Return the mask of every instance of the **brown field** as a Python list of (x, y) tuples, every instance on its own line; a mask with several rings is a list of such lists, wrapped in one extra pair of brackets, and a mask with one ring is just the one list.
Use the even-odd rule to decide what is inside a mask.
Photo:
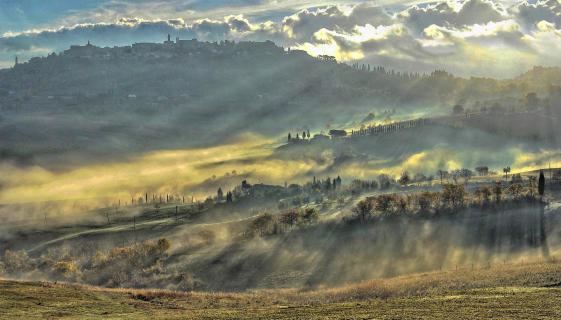
[(553, 259), (547, 261), (519, 264), (497, 265), (481, 269), (464, 268), (459, 270), (417, 274), (393, 278), (369, 281), (337, 288), (315, 288), (311, 290), (286, 289), (282, 290), (266, 290), (238, 293), (205, 293), (199, 292), (185, 293), (161, 290), (110, 289), (70, 284), (0, 280), (0, 318), (5, 319), (57, 318), (84, 319), (102, 318), (107, 319), (367, 319), (390, 319), (403, 318), (426, 319), (444, 318), (453, 319), (471, 318), (532, 319), (561, 318), (561, 263)]

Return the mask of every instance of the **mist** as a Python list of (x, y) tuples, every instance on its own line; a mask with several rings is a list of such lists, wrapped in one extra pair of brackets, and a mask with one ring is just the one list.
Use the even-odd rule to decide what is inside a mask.
[[(517, 78), (505, 80), (460, 78), (442, 71), (423, 74), (397, 72), (374, 66), (347, 65), (325, 56), (315, 58), (299, 51), (277, 47), (271, 42), (213, 43), (192, 41), (185, 44), (173, 43), (110, 48), (82, 46), (22, 64), (0, 72), (0, 217), (5, 223), (0, 229), (0, 250), (6, 265), (23, 260), (28, 268), (15, 276), (22, 279), (62, 280), (114, 287), (155, 287), (175, 290), (240, 291), (267, 288), (320, 288), (415, 273), (548, 259), (559, 252), (557, 194), (549, 190), (542, 203), (552, 204), (546, 209), (514, 201), (514, 207), (491, 213), (470, 208), (458, 214), (385, 218), (365, 225), (352, 222), (353, 208), (365, 197), (393, 192), (410, 195), (441, 190), (446, 183), (470, 190), (484, 186), (519, 186), (533, 190), (538, 170), (551, 167), (548, 178), (551, 187), (555, 168), (561, 167), (557, 120), (560, 114), (559, 69), (536, 68)], [(278, 232), (256, 236), (247, 230), (261, 219), (289, 219)], [(455, 178), (436, 179), (437, 172), (467, 169), (471, 172), (480, 166), (489, 172), (460, 182)], [(390, 185), (355, 191), (352, 184), (372, 185), (383, 174)], [(289, 214), (307, 215), (306, 222), (295, 224)], [(391, 129), (377, 134), (361, 134), (382, 125)], [(411, 127), (398, 124), (420, 119), (423, 125)], [(422, 176), (422, 180), (400, 179), (406, 177)]]

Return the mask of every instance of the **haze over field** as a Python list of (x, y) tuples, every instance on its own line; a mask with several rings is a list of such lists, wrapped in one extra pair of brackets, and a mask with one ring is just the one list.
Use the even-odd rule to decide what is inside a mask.
[[(111, 0), (42, 2), (0, 0), (0, 220), (0, 277), (22, 280), (60, 281), (112, 288), (152, 288), (186, 291), (236, 292), (269, 289), (283, 299), (305, 289), (307, 299), (326, 302), (331, 293), (343, 290), (343, 301), (426, 294), (428, 279), (378, 294), (379, 287), (354, 283), (393, 277), (423, 277), (422, 272), (432, 273), (438, 293), (454, 294), (453, 290), (502, 286), (558, 286), (561, 216), (561, 57), (561, 1), (518, 1), (469, 0), (457, 1), (201, 1), (147, 1)], [(492, 270), (514, 270), (527, 262), (540, 266), (540, 273), (527, 281), (518, 273), (507, 279)], [(446, 274), (462, 269), (473, 272), (463, 278)], [(479, 268), (492, 280), (475, 279)], [(157, 298), (130, 293), (148, 303)], [(347, 285), (354, 289), (328, 289)], [(17, 284), (5, 284), (0, 285), (21, 289)], [(454, 285), (441, 284), (454, 278)]]
[[(460, 104), (474, 112), (495, 107), (528, 111), (547, 108), (557, 115), (561, 77), (558, 69), (531, 69), (536, 65), (557, 66), (556, 57), (549, 54), (559, 40), (556, 2), (516, 3), (471, 0), (460, 2), (408, 3), (399, 1), (380, 4), (348, 1), (326, 4), (319, 2), (212, 2), (121, 2), (95, 1), (79, 7), (66, 1), (56, 5), (5, 2), (0, 13), (4, 20), (0, 48), (4, 66), (10, 67), (16, 55), (21, 63), (34, 56), (46, 56), (89, 41), (96, 46), (128, 46), (136, 42), (161, 42), (171, 33), (171, 40), (197, 38), (202, 41), (272, 41), (286, 49), (303, 50), (312, 56), (331, 55), (341, 62), (358, 65), (355, 69), (318, 62), (300, 55), (283, 55), (284, 50), (271, 44), (227, 44), (215, 47), (201, 45), (197, 51), (211, 50), (217, 57), (181, 54), (102, 60), (86, 64), (61, 54), (20, 66), (19, 70), (5, 70), (0, 74), (3, 116), (0, 126), (3, 141), (1, 157), (8, 163), (3, 171), (12, 171), (12, 166), (32, 166), (34, 174), (50, 175), (56, 180), (62, 173), (74, 175), (81, 165), (119, 164), (131, 160), (137, 163), (161, 150), (178, 151), (219, 147), (232, 148), (245, 135), (258, 135), (266, 145), (282, 143), (288, 131), (311, 130), (316, 133), (334, 128), (357, 129), (370, 112), (376, 116), (366, 124), (451, 114), (453, 105)], [(430, 141), (429, 146), (388, 159), (381, 155), (377, 158), (392, 162), (392, 176), (413, 168), (396, 164), (418, 154), (447, 154), (447, 170), (478, 165), (477, 152), (467, 160), (446, 141)], [(545, 164), (537, 160), (543, 152), (556, 153), (556, 135), (552, 132), (546, 145), (512, 145), (501, 153), (500, 165), (534, 169)], [(222, 176), (224, 170), (212, 167), (193, 176), (180, 187), (192, 186), (211, 176)], [(275, 183), (305, 175), (306, 168), (300, 168), (283, 179), (261, 174), (255, 176)], [(364, 177), (383, 168), (362, 166), (353, 173)], [(17, 202), (11, 190), (2, 196), (2, 202)], [(234, 170), (241, 172), (254, 170), (239, 163)], [(434, 174), (435, 165), (430, 165), (422, 174)], [(457, 78), (445, 73), (430, 73), (441, 69), (464, 78)], [(136, 189), (120, 187), (122, 193), (135, 193)], [(150, 183), (145, 187), (160, 189), (164, 186)], [(472, 134), (468, 133), (462, 142), (469, 142)], [(83, 196), (105, 195), (95, 191)], [(513, 80), (494, 81), (490, 78), (506, 78)], [(374, 72), (361, 72), (363, 67)]]
[[(1, 76), (4, 93), (1, 102), (4, 113), (0, 123), (2, 168), (0, 202), (7, 203), (106, 197), (123, 198), (148, 191), (208, 196), (204, 183), (235, 171), (254, 181), (270, 183), (299, 182), (311, 177), (341, 174), (350, 178), (372, 178), (383, 172), (397, 178), (403, 171), (431, 176), (439, 169), (448, 170), (486, 165), (497, 171), (507, 164), (519, 172), (559, 164), (557, 117), (561, 99), (556, 88), (561, 84), (559, 69), (534, 69), (521, 78), (500, 81), (456, 78), (446, 73), (402, 75), (379, 69), (369, 71), (317, 60), (309, 56), (285, 52), (271, 43), (213, 44), (196, 43), (200, 50), (219, 50), (218, 56), (213, 58), (202, 55), (182, 57), (180, 51), (160, 58), (116, 52), (113, 59), (99, 59), (83, 64), (74, 49), (64, 54), (36, 60), (5, 71)], [(461, 106), (469, 113), (484, 114), (487, 120), (454, 129), (435, 124), (398, 134), (359, 140), (352, 144), (323, 143), (296, 148), (297, 152), (275, 148), (286, 143), (286, 133), (311, 132), (316, 135), (334, 129), (359, 130), (363, 127), (422, 118), (430, 119), (453, 114), (452, 106)], [(510, 120), (501, 115), (506, 112), (513, 114)], [(91, 47), (98, 54), (104, 54), (101, 48)], [(549, 80), (536, 83), (538, 76)]]

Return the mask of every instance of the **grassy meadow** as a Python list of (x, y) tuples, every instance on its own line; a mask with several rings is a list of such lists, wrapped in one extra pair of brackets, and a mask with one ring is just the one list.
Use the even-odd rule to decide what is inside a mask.
[(449, 271), (415, 274), (393, 278), (376, 280), (335, 288), (318, 288), (306, 291), (293, 289), (265, 290), (236, 293), (181, 292), (161, 290), (124, 289), (113, 289), (52, 282), (24, 282), (0, 279), (0, 318), (45, 319), (63, 318), (68, 319), (251, 319), (441, 319), (491, 318), (512, 319), (541, 319), (561, 317), (561, 263), (553, 258), (547, 261), (527, 263), (496, 265), (477, 269), (466, 268)]

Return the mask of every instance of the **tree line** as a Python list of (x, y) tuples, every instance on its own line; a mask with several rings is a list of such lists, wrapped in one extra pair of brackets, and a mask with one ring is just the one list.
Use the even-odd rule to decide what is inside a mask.
[(494, 184), (477, 187), (472, 193), (466, 191), (463, 185), (449, 184), (444, 185), (441, 192), (424, 192), (408, 194), (385, 194), (369, 197), (359, 202), (352, 210), (352, 219), (363, 223), (385, 217), (415, 215), (424, 215), (455, 214), (464, 209), (473, 208), (488, 210), (496, 210), (501, 208), (523, 204), (542, 203), (545, 189), (545, 179), (542, 171), (536, 185), (535, 179), (530, 179), (528, 184), (515, 183), (507, 186), (498, 181)]

